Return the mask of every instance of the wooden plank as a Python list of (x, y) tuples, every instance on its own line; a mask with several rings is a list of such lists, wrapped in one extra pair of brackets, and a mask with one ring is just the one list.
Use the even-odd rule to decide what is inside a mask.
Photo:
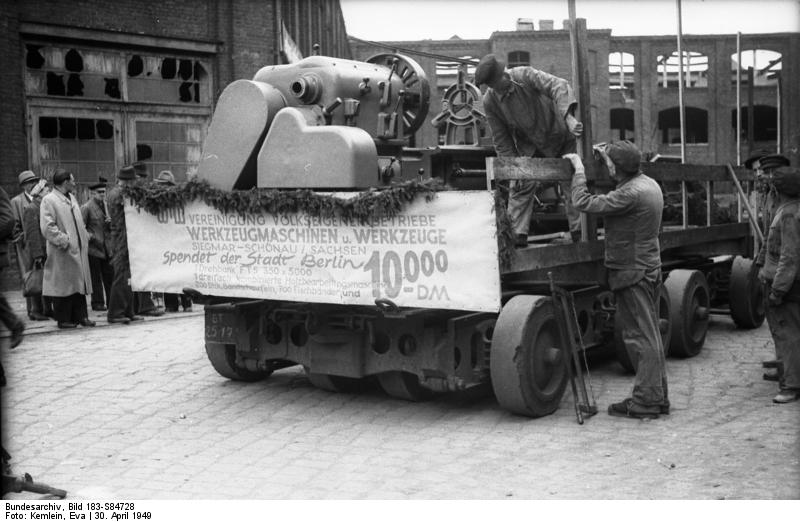
[[(653, 178), (660, 181), (697, 181), (732, 182), (732, 179), (727, 169), (727, 165), (700, 165), (669, 163), (642, 163), (641, 168), (644, 173)], [(734, 168), (738, 179), (747, 181), (755, 179), (753, 171), (742, 167)]]
[[(744, 255), (739, 243), (750, 237), (749, 223), (733, 223), (713, 226), (661, 231), (660, 238), (662, 260), (666, 261), (678, 250), (682, 256), (695, 254), (700, 255)], [(515, 255), (508, 269), (503, 270), (503, 274), (545, 270), (560, 267), (590, 263), (602, 263), (604, 258), (604, 241), (598, 240), (589, 242), (535, 246), (515, 250)]]
[[(572, 177), (572, 168), (569, 161), (559, 158), (503, 157), (486, 157), (487, 175), (491, 179), (499, 180), (528, 179), (539, 181), (569, 181)], [(733, 182), (726, 165), (698, 165), (671, 163), (655, 163), (643, 162), (640, 167), (644, 173), (659, 181), (694, 181)], [(588, 180), (610, 179), (605, 165), (597, 160), (584, 160)], [(754, 172), (743, 167), (733, 168), (739, 180), (750, 181), (754, 179)]]

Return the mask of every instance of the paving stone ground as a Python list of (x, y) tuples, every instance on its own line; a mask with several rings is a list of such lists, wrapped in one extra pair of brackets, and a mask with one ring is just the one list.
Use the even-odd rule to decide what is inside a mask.
[[(390, 398), (375, 388), (359, 394), (336, 394), (313, 388), (299, 368), (283, 369), (261, 383), (238, 383), (222, 378), (212, 369), (203, 349), (203, 316), (197, 313), (171, 315), (133, 325), (112, 325), (68, 331), (40, 328), (13, 351), (2, 338), (0, 346), (9, 386), (2, 393), (3, 436), (16, 473), (28, 472), (38, 480), (69, 491), (70, 498), (173, 499), (800, 499), (800, 403), (774, 405), (775, 383), (762, 380), (761, 361), (772, 358), (772, 344), (766, 325), (751, 331), (738, 330), (727, 316), (714, 316), (704, 350), (692, 360), (668, 359), (672, 414), (650, 422), (607, 416), (607, 405), (629, 395), (632, 380), (613, 359), (596, 358), (590, 367), (593, 387), (601, 413), (578, 426), (568, 392), (556, 414), (536, 420), (515, 416), (499, 408), (490, 393), (449, 394), (425, 403), (410, 403)], [(6, 498), (36, 498), (18, 493)]]

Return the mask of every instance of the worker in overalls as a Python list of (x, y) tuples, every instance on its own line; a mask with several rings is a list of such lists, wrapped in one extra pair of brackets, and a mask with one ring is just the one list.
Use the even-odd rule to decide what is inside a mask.
[(607, 410), (610, 415), (632, 418), (658, 418), (660, 414), (669, 414), (669, 407), (664, 348), (659, 328), (658, 299), (661, 282), (661, 263), (659, 238), (663, 207), (663, 195), (658, 183), (640, 171), (641, 153), (631, 141), (619, 141), (596, 147), (595, 151), (603, 159), (616, 186), (610, 193), (594, 195), (588, 191), (583, 163), (577, 154), (566, 154), (564, 158), (569, 159), (575, 170), (572, 181), (572, 203), (578, 211), (603, 216), (605, 227), (605, 264), (608, 274), (608, 285), (615, 295), (616, 313), (622, 326), (622, 338), (628, 351), (638, 362), (632, 396), (618, 403), (611, 404)]
[(779, 378), (779, 392), (772, 401), (780, 404), (796, 401), (800, 396), (800, 168), (783, 166), (778, 168), (772, 173), (770, 182), (776, 193), (775, 211), (765, 243), (762, 247), (755, 264), (760, 267), (759, 279), (766, 284), (768, 299), (766, 316), (775, 347), (778, 362), (782, 369)]
[[(756, 207), (760, 210), (759, 221), (765, 237), (768, 233), (776, 208), (776, 203), (780, 197), (776, 192), (774, 186), (770, 181), (775, 170), (781, 167), (790, 165), (790, 159), (780, 154), (775, 154), (768, 150), (761, 149), (752, 153), (744, 162), (745, 167), (754, 171), (756, 178), (756, 189), (752, 194), (756, 199)], [(764, 368), (774, 368), (775, 372), (768, 372), (764, 373), (764, 379), (772, 381), (780, 381), (783, 369), (776, 353), (775, 359), (762, 362)]]
[[(576, 138), (583, 133), (583, 124), (576, 119), (573, 112), (578, 105), (569, 83), (565, 80), (529, 66), (515, 67), (506, 71), (505, 64), (490, 53), (481, 59), (475, 71), (475, 85), (489, 85), (483, 98), (483, 105), (492, 133), (494, 147), (498, 156), (523, 156), (543, 158), (557, 158), (577, 151)], [(531, 180), (513, 180), (510, 188), (508, 213), (515, 235), (516, 247), (527, 246), (529, 229), (537, 192), (543, 187), (539, 183)], [(565, 205), (572, 241), (579, 242), (581, 234), (580, 216), (570, 203), (568, 183), (564, 183), (562, 189), (566, 196)]]

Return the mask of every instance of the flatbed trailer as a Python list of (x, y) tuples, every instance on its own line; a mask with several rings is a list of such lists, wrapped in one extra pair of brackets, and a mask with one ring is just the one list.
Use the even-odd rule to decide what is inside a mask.
[[(549, 289), (549, 277), (572, 292), (584, 346), (588, 351), (612, 344), (622, 366), (631, 371), (636, 367), (621, 342), (615, 321), (613, 293), (602, 286), (604, 248), (600, 226), (583, 234), (600, 238), (574, 243), (535, 243), (515, 251), (509, 264), (501, 270), (502, 308), (498, 314), (415, 308), (398, 308), (390, 302), (377, 302), (374, 307), (254, 300), (235, 301), (206, 305), (206, 350), (215, 369), (226, 378), (252, 381), (267, 377), (273, 370), (295, 364), (303, 365), (312, 385), (334, 392), (358, 391), (365, 378), (374, 377), (389, 396), (412, 401), (427, 399), (435, 392), (454, 391), (491, 383), (501, 406), (515, 413), (535, 417), (552, 413), (559, 405), (567, 383), (566, 362), (568, 358), (559, 334)], [(664, 279), (660, 294), (660, 325), (669, 356), (686, 358), (697, 355), (702, 349), (711, 313), (729, 313), (742, 328), (758, 327), (764, 320), (763, 298), (752, 261), (754, 238), (749, 222), (713, 223), (710, 209), (704, 225), (666, 225), (660, 236)], [(557, 181), (569, 176), (564, 160), (526, 160), (509, 168), (496, 158), (487, 158), (487, 170), (496, 181), (517, 178)], [(713, 184), (730, 180), (726, 167), (644, 164), (644, 170), (659, 181), (680, 183), (687, 180), (705, 183), (713, 202)], [(589, 167), (589, 179), (602, 180), (602, 169)], [(752, 181), (752, 176), (740, 168), (737, 176), (744, 183)]]
[[(418, 401), (435, 394), (490, 384), (502, 408), (534, 418), (554, 412), (566, 387), (568, 356), (554, 317), (549, 279), (572, 292), (584, 350), (614, 344), (621, 364), (631, 371), (637, 364), (615, 338), (614, 295), (604, 287), (602, 226), (595, 219), (585, 219), (580, 243), (538, 243), (535, 236), (527, 248), (515, 249), (501, 240), (508, 235), (493, 224), (506, 210), (485, 191), (496, 192), (507, 179), (527, 179), (548, 182), (571, 180), (570, 163), (563, 159), (495, 158), (488, 147), (461, 145), (421, 149), (408, 147), (408, 138), (424, 120), (428, 107), (428, 85), (418, 64), (402, 55), (377, 55), (363, 63), (315, 55), (296, 64), (264, 67), (251, 81), (237, 80), (222, 92), (205, 144), (198, 178), (222, 191), (208, 199), (227, 202), (219, 215), (201, 208), (195, 216), (178, 204), (180, 188), (153, 189), (171, 204), (147, 228), (137, 222), (139, 211), (129, 204), (125, 210), (134, 290), (186, 291), (205, 305), (205, 350), (214, 369), (229, 380), (257, 381), (284, 367), (302, 365), (312, 385), (335, 392), (358, 390), (367, 379), (374, 379), (393, 398)], [(463, 208), (463, 214), (480, 213), (490, 234), (481, 248), (489, 268), (458, 283), (466, 286), (480, 277), (492, 283), (491, 305), (473, 302), (461, 308), (393, 299), (380, 296), (373, 273), (372, 290), (357, 300), (294, 299), (280, 288), (281, 267), (273, 266), (252, 276), (249, 267), (231, 275), (228, 265), (211, 274), (202, 264), (214, 256), (234, 263), (244, 255), (234, 239), (223, 253), (214, 227), (194, 227), (191, 243), (186, 232), (192, 223), (227, 222), (226, 214), (247, 194), (277, 198), (266, 214), (240, 216), (242, 222), (293, 221), (282, 191), (306, 187), (301, 196), (345, 190), (370, 195), (395, 183), (432, 178), (483, 201), (481, 209)], [(728, 310), (738, 326), (751, 329), (764, 321), (763, 298), (751, 258), (754, 250), (753, 228), (742, 217), (743, 194), (733, 196), (736, 217), (728, 222), (715, 222), (713, 185), (723, 183), (730, 193), (734, 174), (745, 185), (754, 179), (741, 168), (643, 163), (645, 173), (666, 184), (678, 184), (682, 219), (677, 223), (666, 222), (660, 238), (665, 279), (660, 292), (660, 327), (670, 356), (692, 357), (702, 349), (711, 313)], [(705, 187), (705, 221), (691, 223), (689, 182)], [(599, 190), (610, 185), (603, 165), (587, 158), (587, 177)], [(534, 220), (567, 223), (556, 202)], [(425, 260), (405, 250), (411, 269), (424, 268)], [(225, 291), (214, 294), (212, 282), (227, 277)], [(401, 284), (400, 257), (395, 255), (395, 289)], [(463, 101), (478, 91), (473, 87), (450, 98)], [(473, 264), (468, 244), (458, 263)], [(243, 273), (256, 283), (250, 287), (234, 278)], [(241, 232), (255, 236), (270, 229), (265, 226)], [(186, 251), (172, 252), (182, 233)], [(463, 244), (472, 231), (459, 228)], [(160, 280), (158, 270), (175, 270)], [(258, 187), (272, 192), (261, 194), (248, 190)], [(160, 242), (164, 249), (154, 253), (152, 245)], [(153, 259), (163, 259), (162, 266), (153, 268)], [(181, 261), (199, 264), (182, 269)], [(454, 117), (454, 124), (471, 123)], [(207, 189), (195, 186), (192, 195)], [(434, 254), (427, 252), (430, 269)], [(275, 264), (288, 258), (275, 256)]]

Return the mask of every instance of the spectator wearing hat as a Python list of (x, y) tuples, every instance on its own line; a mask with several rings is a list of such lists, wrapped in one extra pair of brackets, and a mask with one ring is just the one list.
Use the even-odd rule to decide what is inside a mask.
[(91, 299), (91, 306), (93, 311), (107, 311), (106, 304), (110, 295), (113, 273), (110, 259), (112, 250), (110, 242), (110, 219), (105, 201), (107, 179), (100, 177), (97, 183), (90, 185), (91, 197), (80, 209), (89, 235), (89, 261), (93, 291)]
[[(33, 267), (43, 269), (47, 255), (46, 247), (47, 243), (42, 233), (40, 225), (40, 211), (42, 198), (50, 192), (51, 188), (45, 179), (40, 179), (30, 192), (32, 200), (23, 210), (23, 231), (25, 235), (30, 255), (33, 261)], [(53, 317), (52, 298), (40, 294), (30, 296), (33, 310), (40, 310), (43, 317), (47, 319)]]
[[(26, 170), (18, 174), (18, 182), (22, 191), (11, 199), (14, 221), (13, 239), (21, 278), (28, 272), (33, 269), (33, 259), (30, 254), (27, 241), (22, 224), (24, 209), (32, 200), (31, 191), (41, 178), (32, 171)], [(28, 315), (31, 320), (48, 320), (43, 314), (43, 307), (41, 301), (29, 296), (26, 300), (26, 306)]]
[(137, 161), (132, 164), (135, 172), (137, 182), (141, 182), (146, 180), (149, 175), (147, 164), (141, 161)]
[[(192, 301), (191, 297), (181, 293), (164, 293), (163, 295), (165, 310), (168, 312), (179, 312), (179, 306), (182, 307), (185, 312), (192, 312)], [(174, 175), (168, 170), (162, 170), (155, 179), (155, 183), (167, 187), (176, 185)]]
[[(572, 89), (567, 81), (529, 66), (516, 67), (506, 71), (504, 63), (496, 58), (492, 53), (481, 58), (475, 72), (475, 82), (478, 86), (485, 84), (489, 86), (483, 98), (484, 109), (492, 132), (494, 147), (498, 156), (523, 156), (543, 158), (557, 158), (577, 151), (576, 136), (582, 135), (583, 125), (573, 116), (577, 104)], [(528, 233), (536, 195), (542, 187), (539, 183), (529, 180), (515, 180), (511, 183), (508, 206), (508, 212), (516, 237), (517, 247), (526, 246)], [(580, 214), (572, 208), (569, 198), (569, 185), (565, 182), (562, 187), (571, 234), (574, 242), (580, 238)]]
[(661, 280), (661, 265), (659, 237), (663, 207), (663, 195), (658, 183), (640, 171), (641, 153), (631, 141), (621, 141), (594, 148), (603, 160), (617, 186), (607, 194), (593, 195), (588, 191), (583, 165), (579, 156), (573, 153), (563, 156), (573, 164), (575, 171), (572, 181), (572, 203), (579, 211), (603, 216), (605, 227), (605, 266), (608, 272), (608, 285), (615, 295), (617, 316), (622, 326), (622, 339), (632, 360), (638, 363), (631, 397), (610, 405), (608, 411), (610, 415), (634, 418), (656, 418), (661, 414), (669, 414), (669, 407), (664, 349), (659, 327), (658, 312), (658, 299)]
[(86, 302), (86, 296), (92, 294), (92, 286), (88, 258), (88, 236), (78, 203), (73, 193), (77, 189), (73, 174), (63, 169), (56, 169), (52, 180), (54, 189), (42, 199), (40, 213), (40, 229), (47, 242), (46, 250), (47, 254), (44, 266), (43, 294), (52, 298), (53, 306), (53, 314), (60, 328), (74, 328), (78, 325), (89, 327), (95, 326), (95, 322), (88, 318)]
[(134, 298), (130, 283), (130, 271), (124, 222), (124, 203), (122, 193), (123, 187), (134, 184), (136, 180), (135, 169), (131, 166), (123, 166), (117, 176), (117, 184), (107, 194), (106, 202), (110, 219), (111, 260), (113, 275), (111, 290), (108, 301), (107, 319), (109, 323), (126, 323), (143, 320), (142, 316), (134, 315)]
[(756, 265), (760, 267), (759, 278), (765, 284), (768, 297), (766, 316), (774, 343), (778, 363), (782, 369), (779, 373), (779, 393), (773, 398), (773, 402), (782, 404), (800, 399), (800, 169), (786, 166), (774, 169), (770, 182), (776, 193), (776, 207), (766, 240), (757, 257)]

